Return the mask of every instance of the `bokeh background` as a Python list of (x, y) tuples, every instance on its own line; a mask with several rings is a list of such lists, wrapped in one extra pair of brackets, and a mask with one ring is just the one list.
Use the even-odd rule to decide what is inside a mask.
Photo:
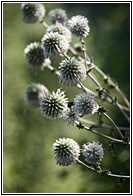
[[(6, 193), (129, 193), (130, 189), (130, 184), (129, 179), (118, 185), (117, 179), (98, 175), (77, 164), (74, 164), (68, 167), (61, 167), (56, 165), (52, 148), (53, 143), (60, 137), (67, 137), (72, 138), (81, 145), (85, 142), (95, 140), (100, 142), (107, 147), (108, 141), (84, 130), (80, 130), (75, 127), (66, 124), (62, 119), (56, 120), (45, 119), (42, 115), (39, 109), (31, 109), (26, 106), (24, 100), (24, 91), (28, 83), (35, 82), (44, 84), (50, 91), (54, 91), (61, 86), (58, 81), (57, 77), (52, 74), (49, 70), (31, 72), (27, 69), (23, 54), (24, 48), (30, 43), (36, 41), (40, 41), (45, 32), (45, 28), (40, 23), (30, 24), (26, 24), (22, 21), (22, 17), (20, 7), (21, 3), (3, 3), (3, 77), (3, 96), (4, 100), (3, 139), (3, 192)], [(45, 21), (49, 24), (48, 13), (51, 9), (61, 8), (66, 10), (69, 19), (75, 15), (82, 15), (88, 18), (91, 31), (90, 35), (85, 40), (88, 54), (99, 67), (117, 81), (120, 87), (127, 97), (130, 98), (130, 7), (130, 3), (45, 3), (46, 11)], [(108, 148), (105, 148), (105, 156), (102, 163), (102, 167), (110, 170), (114, 173), (118, 174), (122, 172), (126, 175), (130, 174), (129, 154), (130, 156), (129, 147), (124, 147), (120, 145), (116, 145), (114, 152), (115, 156), (112, 156)], [(115, 107), (107, 106), (108, 113), (119, 126), (130, 126), (127, 122)], [(81, 91), (73, 87), (64, 87), (62, 86), (70, 100), (71, 100)], [(83, 83), (93, 89), (93, 84), (88, 80)], [(53, 66), (57, 66), (61, 59), (53, 61)]]

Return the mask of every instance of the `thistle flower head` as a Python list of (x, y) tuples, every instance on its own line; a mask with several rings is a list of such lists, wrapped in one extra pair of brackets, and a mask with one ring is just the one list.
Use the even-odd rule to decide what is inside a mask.
[(40, 106), (41, 104), (41, 111), (46, 118), (54, 119), (61, 118), (65, 109), (66, 109), (67, 105), (67, 98), (66, 98), (63, 90), (62, 92), (59, 88), (56, 92), (52, 92), (51, 94), (49, 93), (45, 94), (42, 100)]
[(67, 53), (67, 52), (69, 48), (69, 43), (67, 39), (66, 39), (64, 35), (62, 35), (57, 32), (49, 32), (51, 33), (46, 33), (42, 39), (41, 42), (42, 42), (41, 45), (44, 51), (46, 58), (51, 58), (52, 56), (52, 58), (57, 56), (61, 56), (66, 53)]
[(27, 106), (32, 107), (38, 107), (40, 105), (40, 101), (41, 101), (45, 93), (48, 93), (48, 90), (44, 85), (40, 84), (32, 83), (28, 85), (25, 90), (25, 102)]
[(59, 71), (59, 81), (64, 85), (69, 86), (73, 86), (77, 85), (77, 84), (85, 79), (86, 75), (86, 71), (85, 66), (83, 61), (77, 61), (75, 57), (71, 57), (71, 58), (63, 60), (60, 64)]
[(65, 26), (64, 26), (60, 23), (56, 23), (58, 24), (51, 25), (47, 30), (47, 32), (50, 32), (48, 33), (53, 32), (57, 32), (62, 35), (64, 35), (66, 39), (70, 42), (71, 40), (72, 35), (71, 34), (70, 30)]
[(92, 141), (94, 142), (89, 142), (86, 144), (84, 144), (82, 149), (81, 150), (82, 153), (85, 159), (85, 161), (89, 163), (89, 164), (93, 164), (94, 165), (101, 161), (103, 157), (104, 153), (104, 151), (101, 143), (100, 145), (98, 142)]
[(41, 46), (39, 42), (35, 42), (33, 43), (32, 43), (28, 45), (27, 46), (24, 51), (24, 55), (27, 63), (27, 66), (28, 68), (33, 70), (37, 68), (42, 68), (44, 65), (45, 61), (45, 57), (43, 49), (42, 50)]
[(68, 108), (64, 111), (63, 116), (64, 121), (65, 121), (69, 124), (70, 124), (74, 125), (75, 123), (79, 118), (79, 116), (77, 112), (73, 110), (73, 107), (69, 108)]
[(88, 23), (88, 21), (86, 17), (79, 15), (75, 16), (73, 16), (69, 21), (68, 19), (68, 23), (71, 33), (72, 31), (72, 34), (78, 37), (87, 37), (88, 33), (89, 35), (90, 29)]
[(78, 144), (73, 139), (67, 138), (59, 138), (59, 140), (55, 140), (57, 141), (53, 144), (53, 149), (55, 156), (57, 166), (58, 165), (63, 166), (67, 166), (72, 164), (76, 162), (77, 161), (80, 154), (80, 148)]
[(74, 106), (73, 104), (74, 110), (78, 112), (80, 116), (83, 116), (87, 114), (92, 114), (96, 112), (97, 112), (99, 106), (98, 105), (95, 101), (94, 96), (91, 94), (87, 92), (80, 94), (75, 97), (74, 100)]
[(49, 20), (53, 23), (51, 24), (56, 24), (57, 22), (63, 24), (65, 23), (67, 19), (67, 15), (65, 10), (61, 9), (53, 9), (55, 10), (51, 10), (48, 15), (49, 16)]
[(23, 21), (27, 23), (34, 23), (40, 21), (38, 22), (42, 21), (43, 18), (45, 14), (45, 8), (43, 4), (37, 3), (39, 4), (35, 3), (22, 3), (21, 6), (22, 13), (23, 17)]

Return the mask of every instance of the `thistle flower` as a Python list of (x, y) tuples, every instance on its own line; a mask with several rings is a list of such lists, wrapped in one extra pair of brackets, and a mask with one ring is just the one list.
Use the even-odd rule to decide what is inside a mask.
[(65, 23), (67, 19), (67, 15), (65, 10), (61, 9), (53, 9), (55, 10), (51, 10), (48, 15), (49, 16), (49, 20), (53, 23), (51, 24), (56, 24), (57, 22), (63, 24)]
[(73, 103), (74, 103), (73, 107), (75, 111), (79, 113), (80, 116), (83, 116), (87, 114), (92, 114), (96, 112), (97, 112), (97, 111), (99, 107), (97, 103), (96, 103), (93, 95), (87, 92), (80, 94), (75, 97)]
[(28, 45), (27, 46), (24, 51), (24, 55), (27, 63), (27, 67), (30, 69), (42, 68), (44, 66), (45, 62), (45, 57), (43, 49), (41, 47), (40, 43), (36, 42), (35, 42), (33, 43), (32, 43)]
[(104, 151), (101, 143), (100, 145), (98, 142), (92, 141), (94, 142), (89, 142), (86, 144), (84, 144), (82, 149), (81, 150), (82, 153), (85, 159), (85, 161), (89, 163), (89, 164), (93, 164), (94, 165), (101, 161), (103, 157), (104, 153)]
[(49, 58), (53, 57), (51, 58), (58, 56), (62, 56), (65, 52), (66, 54), (69, 48), (69, 43), (67, 39), (66, 39), (64, 35), (61, 35), (57, 32), (49, 32), (51, 33), (46, 33), (42, 39), (41, 41), (42, 41), (41, 45), (44, 51), (45, 55), (48, 59), (49, 56)]
[(89, 35), (90, 29), (88, 25), (88, 21), (87, 18), (83, 17), (85, 16), (78, 15), (77, 16), (73, 16), (68, 22), (69, 27), (71, 32), (72, 32), (72, 34), (78, 37), (87, 37), (88, 33)]
[(65, 26), (64, 26), (60, 23), (56, 23), (58, 24), (52, 25), (47, 29), (47, 32), (50, 32), (48, 33), (53, 32), (57, 32), (62, 35), (64, 35), (66, 39), (70, 42), (72, 37), (70, 30)]
[(59, 71), (59, 81), (64, 85), (69, 86), (73, 86), (77, 85), (77, 84), (85, 79), (86, 75), (86, 71), (85, 66), (83, 61), (77, 61), (75, 57), (71, 57), (71, 58), (63, 60), (60, 64)]
[(27, 106), (32, 107), (38, 107), (40, 105), (40, 101), (41, 101), (45, 93), (48, 93), (48, 90), (44, 85), (40, 84), (32, 83), (28, 85), (25, 90), (25, 102)]
[(68, 108), (64, 111), (63, 116), (64, 121), (65, 121), (69, 124), (70, 124), (74, 125), (75, 123), (79, 118), (79, 116), (77, 112), (73, 110), (73, 107), (69, 108)]
[(77, 161), (80, 154), (80, 148), (77, 142), (76, 143), (73, 139), (67, 138), (59, 138), (59, 140), (55, 140), (57, 141), (53, 144), (53, 149), (55, 156), (57, 166), (58, 165), (63, 166), (67, 166), (72, 164), (76, 162)]
[(43, 4), (37, 3), (39, 4), (33, 3), (22, 3), (21, 6), (22, 13), (23, 17), (23, 21), (27, 23), (34, 23), (40, 21), (38, 22), (42, 21), (43, 18), (45, 14), (45, 8)]
[(64, 92), (59, 89), (55, 92), (50, 93), (52, 94), (49, 93), (45, 94), (42, 100), (40, 106), (41, 104), (41, 111), (46, 118), (54, 119), (61, 118), (65, 109), (66, 109), (67, 105), (67, 98), (65, 96)]

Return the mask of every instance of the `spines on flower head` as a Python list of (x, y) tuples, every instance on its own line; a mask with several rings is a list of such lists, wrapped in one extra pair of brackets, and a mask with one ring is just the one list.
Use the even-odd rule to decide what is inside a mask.
[(55, 92), (45, 94), (41, 102), (40, 106), (41, 106), (40, 108), (43, 115), (47, 118), (54, 119), (61, 118), (63, 115), (63, 113), (67, 106), (67, 99), (65, 95), (64, 91), (62, 91), (59, 89)]
[(39, 106), (41, 101), (42, 100), (44, 95), (49, 92), (48, 90), (44, 85), (35, 83), (32, 83), (28, 85), (25, 90), (25, 102), (27, 106), (34, 108)]
[(53, 32), (57, 32), (62, 35), (64, 35), (66, 39), (70, 42), (71, 42), (72, 35), (69, 29), (65, 26), (60, 23), (56, 23), (58, 24), (51, 25), (47, 30), (47, 32), (50, 32), (48, 33)]
[(41, 41), (41, 45), (44, 51), (44, 53), (47, 59), (48, 58), (52, 58), (66, 54), (69, 48), (69, 43), (65, 36), (60, 34), (57, 32), (50, 32), (46, 33), (43, 37)]
[(89, 164), (93, 164), (94, 165), (100, 162), (102, 159), (104, 155), (104, 152), (102, 144), (101, 144), (98, 142), (92, 141), (94, 142), (89, 142), (86, 144), (84, 144), (81, 150), (82, 153), (85, 159), (85, 161), (89, 163)]
[(42, 20), (45, 15), (45, 8), (43, 4), (39, 3), (22, 3), (21, 6), (22, 13), (23, 17), (23, 21), (27, 23), (34, 23), (40, 21), (38, 22), (42, 21)]
[(61, 9), (54, 9), (50, 11), (48, 15), (49, 17), (49, 19), (52, 23), (53, 24), (59, 23), (64, 24), (65, 23), (67, 19), (67, 15), (65, 10)]
[(84, 63), (84, 61), (80, 61), (75, 58), (76, 57), (70, 57), (72, 58), (68, 58), (64, 60), (60, 63), (59, 72), (59, 80), (63, 85), (70, 86), (74, 86), (78, 84), (79, 82), (83, 81), (86, 77), (86, 71)]
[(75, 122), (78, 121), (79, 117), (78, 113), (73, 109), (73, 107), (69, 108), (68, 108), (64, 111), (63, 116), (64, 121), (65, 121), (69, 124), (75, 125), (73, 124), (77, 123)]
[(45, 63), (45, 57), (44, 52), (42, 48), (40, 43), (39, 42), (35, 42), (33, 43), (29, 43), (31, 44), (27, 45), (24, 51), (24, 55), (27, 63), (27, 67), (32, 70), (37, 69), (35, 68), (40, 68), (42, 69)]
[(92, 114), (96, 112), (97, 112), (97, 111), (99, 107), (97, 103), (96, 103), (94, 98), (96, 98), (93, 95), (87, 92), (83, 92), (85, 93), (82, 93), (76, 96), (74, 99), (73, 104), (74, 102), (73, 106), (74, 110), (78, 112), (80, 116), (83, 116), (88, 114)]
[(68, 23), (70, 30), (72, 33), (74, 35), (81, 38), (83, 37), (87, 37), (88, 33), (89, 35), (90, 29), (90, 28), (88, 24), (88, 19), (86, 17), (79, 15), (75, 16), (73, 16), (69, 21), (68, 19)]
[(66, 166), (70, 165), (74, 163), (78, 160), (80, 153), (80, 148), (77, 142), (76, 143), (73, 139), (67, 138), (59, 138), (59, 140), (55, 140), (57, 141), (53, 144), (53, 149), (55, 156), (57, 166), (58, 165), (62, 166)]

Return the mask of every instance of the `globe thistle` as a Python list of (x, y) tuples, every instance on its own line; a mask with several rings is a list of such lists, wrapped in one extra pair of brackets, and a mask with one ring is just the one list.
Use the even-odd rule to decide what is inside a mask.
[(93, 95), (87, 92), (80, 94), (75, 97), (73, 103), (74, 103), (73, 108), (74, 106), (74, 110), (78, 112), (80, 116), (83, 116), (87, 114), (92, 114), (96, 112), (97, 112), (97, 111), (99, 107), (97, 103), (96, 103)]
[(79, 116), (77, 112), (73, 110), (73, 107), (69, 108), (68, 108), (64, 111), (63, 115), (63, 119), (69, 124), (70, 124), (74, 125), (75, 123), (79, 118)]
[(38, 22), (42, 21), (42, 20), (45, 15), (45, 8), (43, 4), (37, 3), (39, 4), (35, 3), (22, 3), (21, 6), (22, 13), (23, 17), (23, 21), (27, 23), (34, 23), (40, 21)]
[(94, 142), (89, 142), (86, 144), (84, 144), (82, 149), (81, 150), (82, 153), (85, 159), (85, 161), (89, 163), (89, 164), (93, 164), (94, 165), (101, 161), (103, 157), (104, 153), (104, 151), (101, 143), (100, 145), (98, 142), (92, 141)]
[(41, 104), (41, 111), (46, 118), (54, 119), (61, 118), (65, 109), (66, 109), (67, 105), (67, 98), (65, 96), (64, 92), (59, 89), (55, 92), (50, 93), (52, 94), (49, 93), (45, 94), (42, 100), (40, 106)]
[(59, 80), (63, 85), (70, 86), (74, 86), (78, 84), (79, 82), (83, 81), (86, 77), (86, 71), (84, 63), (84, 61), (80, 61), (76, 60), (75, 56), (70, 58), (68, 60), (68, 58), (64, 60), (60, 63), (59, 70)]
[(33, 70), (37, 68), (42, 68), (44, 66), (45, 62), (45, 57), (43, 49), (41, 48), (41, 44), (37, 42), (33, 42), (35, 43), (32, 43), (28, 45), (27, 46), (24, 51), (24, 55), (27, 63), (27, 66), (28, 68)]
[(47, 32), (50, 32), (48, 33), (53, 32), (57, 32), (62, 35), (64, 35), (66, 39), (70, 42), (71, 42), (72, 35), (70, 31), (67, 27), (62, 25), (61, 23), (56, 23), (58, 24), (52, 25), (47, 29)]
[(55, 10), (51, 10), (48, 15), (49, 17), (49, 19), (52, 23), (53, 24), (59, 23), (64, 24), (65, 23), (67, 19), (67, 15), (65, 10), (61, 9), (53, 9)]
[(51, 57), (53, 58), (58, 56), (62, 56), (63, 54), (67, 53), (67, 52), (69, 48), (69, 43), (67, 39), (66, 39), (64, 35), (62, 35), (57, 32), (49, 32), (51, 33), (46, 33), (42, 39), (41, 42), (42, 42), (41, 45), (44, 51), (46, 58), (51, 58)]
[(87, 37), (87, 35), (88, 35), (90, 31), (90, 27), (89, 27), (87, 18), (83, 16), (79, 15), (75, 16), (73, 16), (68, 22), (68, 23), (70, 30), (72, 33), (74, 35), (81, 38), (83, 37)]
[(62, 166), (66, 166), (70, 165), (74, 163), (78, 160), (80, 153), (80, 148), (77, 142), (76, 143), (73, 139), (67, 138), (59, 138), (59, 140), (55, 140), (57, 141), (53, 144), (53, 149), (55, 156), (57, 166), (58, 165)]
[(44, 85), (40, 84), (32, 83), (28, 85), (25, 90), (25, 101), (26, 105), (33, 108), (34, 106), (34, 108), (39, 106), (40, 105), (40, 101), (41, 101), (45, 93), (48, 93), (48, 90)]

